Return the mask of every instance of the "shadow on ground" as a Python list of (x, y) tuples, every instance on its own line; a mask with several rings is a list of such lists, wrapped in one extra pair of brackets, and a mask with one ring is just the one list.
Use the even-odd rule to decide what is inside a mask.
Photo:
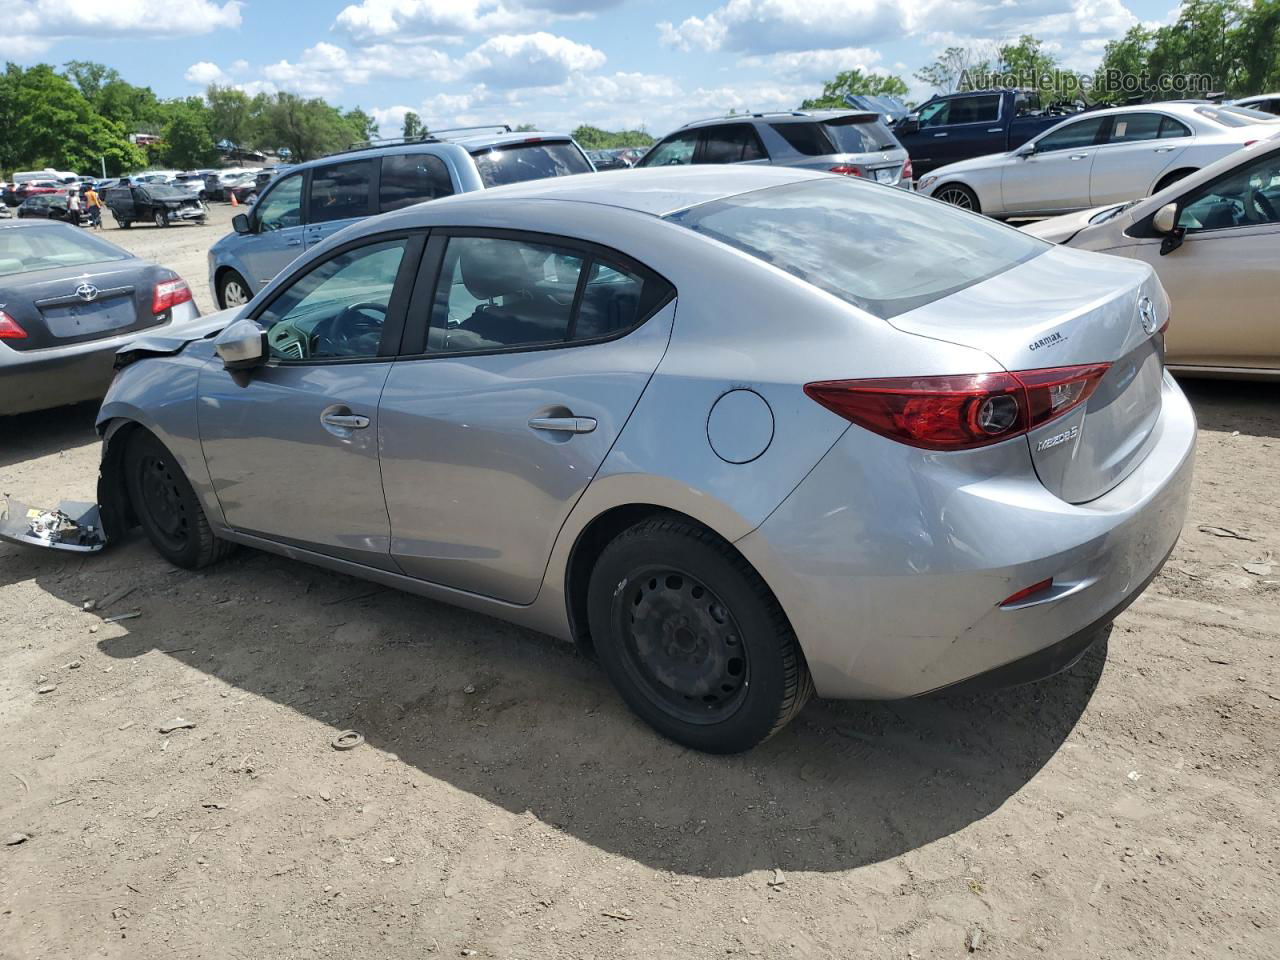
[(1179, 377), (1178, 382), (1192, 403), (1200, 426), (1208, 430), (1240, 433), (1259, 437), (1280, 438), (1280, 381), (1250, 381), (1208, 380)]
[(145, 616), (124, 623), (129, 633), (97, 642), (113, 658), (133, 658), (156, 650), (241, 690), (278, 702), (335, 730), (358, 729), (371, 747), (391, 752), (423, 773), (517, 814), (526, 812), (587, 844), (661, 869), (707, 877), (740, 875), (759, 869), (834, 871), (888, 859), (952, 833), (996, 810), (1055, 754), (1088, 703), (1105, 663), (1105, 639), (1071, 670), (1045, 683), (987, 695), (889, 703), (812, 703), (791, 727), (750, 754), (727, 758), (704, 756), (662, 740), (628, 713), (600, 670), (565, 645), (495, 620), (247, 549), (201, 574), (173, 570), (137, 535), (107, 552), (87, 559), (0, 547), (0, 584), (34, 577), (43, 589), (71, 604), (132, 584), (136, 590), (118, 609), (138, 607)]
[[(0, 468), (98, 441), (94, 422), (101, 402), (96, 400), (72, 406), (12, 416), (0, 416)], [(91, 490), (93, 485), (91, 481), (86, 488)]]

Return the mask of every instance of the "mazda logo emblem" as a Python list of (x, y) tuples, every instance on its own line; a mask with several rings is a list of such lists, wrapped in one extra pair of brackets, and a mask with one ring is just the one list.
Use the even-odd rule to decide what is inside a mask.
[(75, 292), (78, 297), (86, 302), (92, 302), (99, 296), (99, 290), (94, 286), (88, 283), (84, 283), (77, 287)]
[(1151, 334), (1155, 332), (1158, 325), (1155, 311), (1151, 299), (1146, 296), (1142, 296), (1138, 301), (1138, 308), (1139, 318), (1143, 329), (1147, 334)]

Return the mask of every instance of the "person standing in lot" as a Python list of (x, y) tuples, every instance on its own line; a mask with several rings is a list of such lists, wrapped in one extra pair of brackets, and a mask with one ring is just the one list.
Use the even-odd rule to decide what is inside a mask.
[(90, 228), (101, 229), (101, 218), (102, 204), (98, 194), (91, 184), (85, 191), (84, 195), (84, 199), (90, 219)]
[(67, 191), (67, 209), (69, 222), (76, 226), (80, 226), (81, 216), (81, 200), (79, 186)]

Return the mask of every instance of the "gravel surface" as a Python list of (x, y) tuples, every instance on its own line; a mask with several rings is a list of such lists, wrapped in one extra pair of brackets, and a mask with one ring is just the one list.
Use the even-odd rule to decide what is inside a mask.
[[(378, 958), (851, 957), (1275, 957), (1280, 933), (1276, 799), (1280, 706), (1276, 653), (1280, 627), (1280, 464), (1280, 387), (1225, 383), (1188, 385), (1201, 425), (1195, 496), (1183, 538), (1160, 578), (1072, 671), (1037, 685), (983, 696), (889, 704), (813, 703), (785, 733), (745, 757), (711, 758), (665, 743), (627, 713), (596, 667), (555, 642), (493, 620), (247, 549), (199, 574), (168, 568), (138, 535), (89, 559), (0, 546), (0, 882), (0, 958)], [(98, 452), (91, 405), (0, 421), (0, 489), (30, 503), (93, 497)], [(106, 236), (180, 270), (209, 309), (204, 253), (232, 212), (219, 204), (210, 227), (107, 229)], [(366, 742), (341, 752), (331, 742), (349, 728)]]

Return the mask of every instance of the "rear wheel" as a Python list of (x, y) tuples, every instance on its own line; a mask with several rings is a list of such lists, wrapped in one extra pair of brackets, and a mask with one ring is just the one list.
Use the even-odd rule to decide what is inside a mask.
[(242, 276), (233, 270), (229, 270), (224, 273), (218, 283), (218, 298), (222, 309), (241, 306), (249, 302), (252, 296), (247, 283)]
[(707, 752), (730, 753), (749, 749), (783, 728), (799, 711), (812, 693), (812, 684), (797, 641), (780, 606), (758, 574), (722, 538), (688, 521), (669, 518), (643, 521), (619, 535), (604, 550), (595, 565), (589, 584), (588, 619), (595, 648), (608, 675), (632, 710), (661, 733), (682, 744)]
[(214, 536), (194, 491), (174, 457), (153, 434), (138, 428), (127, 440), (123, 461), (125, 487), (135, 514), (148, 538), (159, 553), (172, 564), (189, 569), (204, 567), (226, 555), (233, 545)]
[(934, 192), (933, 196), (942, 201), (973, 212), (980, 212), (980, 205), (975, 193), (965, 185), (956, 183), (957, 184), (946, 184)]

